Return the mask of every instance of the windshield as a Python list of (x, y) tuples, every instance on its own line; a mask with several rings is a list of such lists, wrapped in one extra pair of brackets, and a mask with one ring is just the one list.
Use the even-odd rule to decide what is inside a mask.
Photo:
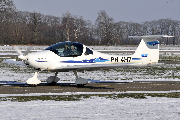
[(44, 50), (49, 50), (62, 57), (72, 57), (81, 56), (83, 52), (83, 45), (79, 43), (71, 42), (60, 42), (62, 43), (58, 43), (47, 48)]
[(86, 47), (86, 50), (85, 55), (93, 54), (93, 51)]

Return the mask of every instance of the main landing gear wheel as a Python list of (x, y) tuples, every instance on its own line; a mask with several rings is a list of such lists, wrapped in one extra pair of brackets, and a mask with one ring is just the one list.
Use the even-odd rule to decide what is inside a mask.
[(73, 71), (76, 77), (76, 79), (75, 83), (77, 86), (78, 87), (85, 87), (83, 86), (87, 84), (89, 80), (82, 78), (78, 77), (77, 72), (78, 71)]
[(54, 82), (48, 83), (50, 86), (54, 86), (57, 82), (56, 82), (52, 81)]
[(77, 84), (77, 87), (84, 87), (84, 84)]
[(29, 84), (29, 87), (36, 87), (38, 85), (34, 84)]
[(56, 83), (61, 79), (57, 77), (58, 71), (57, 73), (56, 71), (55, 76), (51, 76), (47, 78), (46, 82), (50, 85), (52, 86), (56, 84)]

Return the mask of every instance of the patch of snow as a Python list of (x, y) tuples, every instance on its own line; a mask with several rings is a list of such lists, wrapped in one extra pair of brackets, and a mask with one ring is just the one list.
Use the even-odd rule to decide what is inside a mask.
[(0, 102), (1, 109), (0, 110), (1, 119), (50, 119), (57, 120), (61, 119), (62, 120), (73, 119), (77, 120), (82, 119), (96, 119), (100, 120), (109, 119), (165, 119), (179, 119), (180, 115), (180, 107), (179, 109), (180, 103), (180, 98), (176, 98), (154, 97), (147, 97), (147, 99), (122, 98), (118, 99), (113, 99), (101, 97), (98, 97), (94, 96), (94, 97), (81, 100), (82, 101), (38, 101), (20, 102), (16, 102), (6, 101)]

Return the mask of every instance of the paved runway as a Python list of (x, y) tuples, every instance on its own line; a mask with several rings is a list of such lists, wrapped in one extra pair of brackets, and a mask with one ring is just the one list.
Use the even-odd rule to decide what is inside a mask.
[(133, 81), (135, 82), (131, 82), (113, 83), (90, 83), (86, 85), (83, 87), (78, 87), (74, 84), (66, 83), (57, 83), (57, 84), (53, 86), (49, 86), (48, 84), (44, 83), (41, 84), (35, 87), (30, 87), (27, 85), (19, 84), (13, 85), (1, 84), (0, 89), (0, 94), (16, 94), (35, 93), (55, 93), (74, 92), (117, 92), (136, 91), (173, 91), (180, 90), (180, 81)]

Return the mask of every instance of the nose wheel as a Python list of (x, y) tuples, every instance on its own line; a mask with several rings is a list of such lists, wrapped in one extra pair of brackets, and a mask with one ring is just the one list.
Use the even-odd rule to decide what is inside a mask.
[(33, 77), (28, 79), (28, 80), (25, 82), (31, 86), (36, 86), (36, 85), (41, 83), (40, 79), (39, 81), (37, 77), (39, 72), (35, 72), (35, 73)]

